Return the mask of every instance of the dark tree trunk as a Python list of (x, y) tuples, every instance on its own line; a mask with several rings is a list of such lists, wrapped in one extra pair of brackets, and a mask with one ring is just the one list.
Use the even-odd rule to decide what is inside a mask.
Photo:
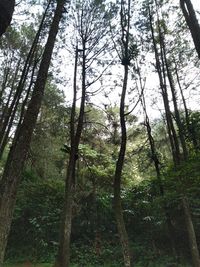
[(10, 24), (14, 10), (15, 2), (15, 0), (0, 0), (0, 36), (5, 32), (7, 28)]
[(126, 150), (127, 136), (125, 114), (125, 99), (126, 95), (128, 78), (129, 68), (129, 46), (130, 14), (130, 0), (128, 2), (128, 9), (126, 14), (125, 10), (124, 3), (125, 2), (121, 1), (121, 10), (120, 14), (121, 18), (121, 28), (122, 34), (121, 38), (122, 44), (122, 51), (124, 51), (122, 54), (122, 65), (124, 65), (124, 73), (122, 89), (120, 104), (120, 125), (121, 129), (120, 148), (117, 161), (116, 166), (114, 177), (114, 208), (117, 225), (118, 231), (119, 236), (123, 254), (124, 262), (125, 267), (132, 267), (132, 259), (129, 244), (128, 235), (127, 233), (123, 215), (123, 210), (121, 200), (121, 184), (122, 174), (125, 156)]
[(141, 92), (142, 92), (141, 103), (143, 108), (145, 120), (145, 125), (147, 132), (148, 139), (151, 151), (151, 155), (154, 165), (156, 173), (158, 185), (161, 197), (163, 198), (163, 209), (165, 213), (168, 230), (168, 234), (171, 245), (172, 251), (175, 258), (177, 258), (177, 254), (176, 249), (174, 237), (175, 237), (174, 226), (173, 228), (170, 212), (166, 201), (164, 197), (165, 193), (163, 185), (162, 176), (161, 178), (160, 162), (157, 153), (154, 139), (152, 135), (152, 131), (149, 119), (146, 108), (146, 103), (143, 91), (142, 80), (139, 68), (139, 66), (137, 66), (140, 84)]
[(70, 267), (70, 242), (71, 238), (72, 218), (72, 213), (73, 199), (75, 187), (76, 166), (76, 162), (78, 155), (78, 151), (82, 132), (85, 108), (86, 94), (86, 58), (85, 54), (86, 50), (86, 44), (84, 40), (82, 40), (82, 92), (80, 109), (78, 119), (78, 124), (76, 130), (75, 129), (76, 102), (77, 89), (76, 87), (78, 56), (78, 46), (76, 49), (75, 63), (74, 72), (74, 94), (72, 106), (70, 126), (70, 131), (71, 147), (68, 166), (66, 179), (65, 194), (65, 200), (64, 204), (63, 215), (61, 224), (60, 239), (59, 244), (58, 255), (54, 267)]
[[(7, 126), (7, 128), (3, 136), (2, 140), (0, 144), (0, 161), (2, 157), (6, 146), (8, 143), (10, 132), (13, 125), (13, 123), (15, 116), (16, 110), (11, 116), (11, 117)], [(20, 113), (20, 116), (17, 128), (18, 131), (19, 129), (24, 117), (25, 109), (26, 106), (30, 95), (32, 86), (33, 84), (33, 77), (35, 72), (36, 64), (35, 64), (32, 71), (32, 75), (30, 83), (28, 88), (26, 94), (24, 101), (23, 101)]]
[[(7, 116), (8, 111), (9, 113), (10, 103), (15, 91), (15, 83), (20, 70), (20, 68), (21, 58), (20, 58), (16, 66), (15, 73), (13, 77), (12, 78), (12, 84), (10, 86), (11, 88), (5, 105), (3, 107), (3, 103), (2, 104), (3, 108), (2, 106), (2, 112), (0, 118), (0, 134), (3, 129), (3, 124)], [(6, 85), (5, 83), (4, 86)], [(0, 142), (1, 144), (1, 139)], [(1, 101), (3, 102), (3, 100)]]
[[(4, 107), (3, 106), (3, 100), (2, 98), (6, 88), (6, 84), (7, 85), (10, 72), (10, 66), (6, 66), (4, 70), (3, 79), (2, 85), (0, 91), (0, 108)], [(11, 65), (11, 61), (10, 64), (8, 65)]]
[(123, 216), (123, 211), (121, 203), (121, 179), (124, 161), (126, 148), (127, 135), (126, 131), (125, 112), (125, 98), (127, 86), (128, 74), (128, 65), (124, 65), (124, 79), (121, 98), (120, 110), (120, 114), (121, 136), (121, 141), (120, 150), (117, 161), (114, 179), (114, 207), (118, 230), (120, 240), (122, 248), (124, 260), (124, 266), (126, 267), (130, 267), (131, 265), (131, 257), (128, 238)]
[(196, 236), (192, 220), (191, 215), (190, 209), (189, 207), (188, 200), (184, 195), (182, 198), (182, 205), (183, 209), (184, 217), (185, 222), (188, 235), (189, 245), (192, 258), (192, 261), (193, 267), (200, 267), (200, 259), (198, 247), (197, 243)]
[[(198, 249), (195, 232), (194, 233), (194, 228), (190, 213), (189, 206), (185, 201), (186, 197), (184, 196), (186, 195), (183, 189), (181, 188), (180, 190), (182, 195), (181, 199), (182, 203), (184, 217), (186, 224), (187, 232), (190, 245), (190, 249), (192, 258), (193, 266), (196, 267), (200, 267), (199, 263), (197, 266), (197, 264), (199, 261), (199, 254)], [(158, 6), (156, 2), (157, 17), (158, 23), (157, 22), (159, 34), (160, 49), (163, 71), (163, 75), (168, 66), (166, 66), (165, 49), (163, 34), (162, 35), (160, 20), (158, 10)], [(179, 148), (179, 144), (174, 127), (172, 128), (171, 128), (173, 136), (173, 139), (176, 150), (176, 154), (173, 158), (173, 162), (175, 167), (175, 169), (180, 166), (181, 160), (181, 156)], [(150, 8), (149, 10), (151, 27), (152, 35), (154, 46), (155, 53), (157, 60), (157, 67), (160, 68), (158, 62), (159, 64), (159, 55), (156, 46), (153, 27), (151, 14), (150, 13)], [(165, 109), (169, 107), (169, 103), (168, 99), (164, 98), (164, 104), (166, 101), (166, 104)], [(164, 88), (166, 90), (163, 92), (167, 94), (167, 90), (168, 89)], [(187, 158), (187, 155), (185, 154), (184, 157)], [(173, 80), (169, 80), (170, 83)], [(166, 109), (166, 113), (168, 112)], [(168, 74), (170, 74), (169, 71)], [(173, 151), (173, 146), (172, 149)], [(185, 153), (184, 151), (182, 152)]]
[(13, 98), (11, 103), (2, 121), (0, 128), (0, 150), (3, 151), (3, 144), (5, 144), (5, 140), (6, 136), (8, 137), (17, 111), (19, 102), (24, 89), (25, 83), (31, 66), (33, 61), (34, 55), (36, 51), (37, 46), (41, 32), (43, 28), (44, 23), (50, 3), (50, 1), (49, 1), (40, 24), (39, 28), (29, 52), (24, 66), (22, 72), (19, 83), (16, 89), (16, 91)]
[(165, 109), (165, 113), (167, 125), (167, 130), (169, 138), (172, 151), (172, 155), (174, 162), (180, 163), (180, 153), (178, 141), (172, 118), (169, 103), (168, 94), (166, 84), (166, 77), (165, 72), (163, 55), (161, 46), (161, 55), (159, 55), (159, 53), (156, 42), (153, 25), (153, 19), (152, 17), (150, 7), (149, 10), (149, 19), (152, 37), (154, 53), (155, 53), (156, 67), (159, 79), (162, 96)]
[(197, 138), (197, 137), (195, 132), (191, 124), (190, 119), (190, 115), (188, 110), (186, 101), (184, 95), (180, 80), (178, 70), (177, 64), (175, 62), (175, 71), (179, 88), (180, 90), (182, 100), (184, 108), (185, 117), (187, 128), (187, 132), (192, 142), (194, 148), (197, 153), (199, 149), (198, 145)]
[(187, 24), (191, 33), (198, 56), (200, 59), (200, 26), (199, 24), (196, 16), (195, 11), (191, 2), (191, 0), (180, 0), (180, 5), (184, 16)]
[(166, 68), (169, 82), (171, 90), (173, 103), (174, 107), (174, 108), (176, 123), (178, 127), (179, 136), (181, 145), (182, 146), (183, 154), (184, 159), (187, 160), (188, 154), (188, 153), (185, 140), (184, 131), (183, 125), (181, 119), (179, 112), (177, 101), (177, 95), (176, 90), (172, 73), (170, 66), (170, 64), (166, 56), (165, 45), (164, 48), (164, 53)]
[(0, 254), (0, 263), (2, 264), (4, 257), (7, 241), (8, 236), (10, 229), (14, 207), (15, 206), (16, 196), (22, 172), (29, 148), (33, 131), (35, 126), (38, 114), (40, 109), (45, 87), (46, 82), (51, 59), (54, 46), (56, 39), (57, 34), (59, 27), (59, 23), (61, 19), (64, 5), (65, 1), (63, 0), (58, 1), (58, 2), (50, 29), (48, 38), (46, 43), (36, 81), (31, 99), (22, 124), (17, 132), (15, 137), (10, 151), (8, 157), (2, 178), (0, 185)]

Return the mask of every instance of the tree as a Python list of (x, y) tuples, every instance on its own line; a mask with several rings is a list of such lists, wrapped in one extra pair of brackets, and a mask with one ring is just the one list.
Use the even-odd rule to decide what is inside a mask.
[[(163, 28), (164, 22), (160, 19), (159, 12), (159, 6), (157, 1), (155, 0), (155, 5), (157, 18), (158, 36), (159, 45), (160, 51), (158, 49), (155, 37), (155, 32), (153, 28), (152, 17), (150, 7), (149, 10), (149, 18), (151, 30), (156, 62), (156, 65), (161, 87), (166, 116), (167, 124), (168, 131), (173, 157), (173, 162), (175, 170), (181, 168), (181, 163), (187, 160), (188, 156), (183, 130), (183, 125), (181, 121), (179, 111), (177, 105), (176, 93), (174, 85), (173, 79), (166, 55), (165, 38), (165, 25)], [(181, 200), (181, 203), (184, 215), (184, 218), (188, 236), (190, 249), (193, 265), (195, 267), (200, 266), (200, 261), (197, 242), (193, 223), (186, 193), (182, 183), (179, 191)], [(168, 78), (171, 89), (175, 113), (176, 123), (178, 127), (180, 142), (177, 136), (176, 129), (175, 129), (170, 109), (167, 86), (166, 82), (166, 78)], [(183, 158), (182, 160), (181, 153), (181, 148), (183, 152)], [(181, 175), (179, 178), (181, 182)]]
[(196, 16), (194, 8), (192, 4), (191, 0), (180, 0), (180, 5), (185, 19), (191, 33), (196, 50), (198, 54), (199, 59), (200, 57), (200, 26), (198, 22), (198, 20)]
[[(88, 88), (97, 81), (101, 75), (94, 77), (93, 72), (93, 65), (98, 61), (98, 57), (103, 55), (105, 53), (107, 45), (105, 38), (106, 37), (108, 21), (104, 19), (105, 6), (104, 1), (97, 1), (90, 0), (86, 1), (75, 2), (75, 17), (74, 19), (76, 36), (75, 43), (75, 58), (74, 69), (73, 92), (73, 98), (71, 110), (70, 127), (70, 135), (69, 158), (67, 170), (65, 189), (65, 196), (64, 207), (61, 222), (60, 238), (58, 252), (54, 267), (68, 267), (70, 263), (70, 247), (72, 223), (73, 216), (72, 212), (76, 183), (76, 179), (77, 173), (76, 168), (79, 155), (79, 147), (84, 126), (84, 121), (85, 107), (87, 99)], [(77, 89), (78, 87), (77, 82), (78, 78), (77, 77), (78, 61), (80, 58), (81, 74), (80, 82), (81, 92), (80, 108), (77, 115), (76, 107), (77, 97)], [(77, 116), (77, 122), (75, 121)]]
[(121, 34), (121, 38), (120, 42), (121, 46), (121, 64), (123, 65), (124, 71), (123, 82), (121, 94), (120, 105), (120, 125), (121, 129), (120, 144), (120, 148), (117, 161), (116, 166), (114, 177), (114, 207), (119, 236), (122, 248), (123, 255), (124, 259), (124, 266), (128, 267), (132, 266), (131, 260), (132, 261), (128, 237), (124, 221), (123, 215), (123, 211), (121, 201), (121, 184), (122, 174), (125, 156), (126, 151), (127, 135), (126, 124), (125, 103), (125, 99), (127, 90), (128, 82), (129, 67), (132, 56), (130, 49), (130, 28), (131, 6), (131, 1), (129, 0), (126, 6), (124, 2), (125, 1), (121, 1), (120, 12)]
[(16, 196), (21, 177), (22, 172), (30, 145), (31, 139), (33, 132), (37, 119), (43, 97), (46, 82), (51, 59), (55, 42), (59, 27), (59, 24), (62, 17), (65, 1), (63, 0), (58, 0), (57, 3), (52, 22), (50, 28), (48, 37), (42, 57), (38, 74), (36, 82), (34, 87), (32, 96), (22, 123), (17, 130), (8, 157), (2, 177), (0, 185), (0, 190), (1, 194), (0, 199), (0, 262), (3, 263), (7, 240), (10, 229), (12, 218), (14, 208), (16, 200)]
[[(19, 59), (19, 63), (16, 69), (14, 76), (13, 82), (8, 99), (0, 120), (1, 124), (0, 131), (0, 160), (1, 158), (5, 147), (8, 141), (9, 135), (12, 128), (14, 120), (16, 116), (17, 110), (20, 114), (19, 107), (20, 101), (22, 97), (23, 93), (25, 93), (25, 97), (21, 108), (21, 112), (19, 120), (19, 124), (20, 124), (24, 114), (24, 110), (30, 95), (30, 92), (32, 88), (35, 71), (38, 61), (39, 41), (41, 37), (41, 33), (44, 27), (44, 23), (48, 13), (50, 5), (50, 1), (46, 8), (40, 23), (39, 28), (34, 38), (33, 42), (25, 60), (22, 71), (18, 84), (15, 89), (15, 81), (20, 68), (21, 58)], [(32, 66), (32, 72), (30, 80), (26, 92), (24, 92), (26, 88), (26, 84), (28, 80), (28, 76), (31, 69)]]
[(5, 32), (7, 28), (10, 24), (12, 17), (14, 9), (15, 4), (15, 0), (1, 0), (0, 3), (0, 36)]

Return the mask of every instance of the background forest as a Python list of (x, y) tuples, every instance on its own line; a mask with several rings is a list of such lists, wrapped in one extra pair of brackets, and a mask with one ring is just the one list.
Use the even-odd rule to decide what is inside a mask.
[[(195, 1), (187, 0), (118, 0), (114, 1), (102, 0), (22, 0), (15, 3), (15, 9), (11, 24), (4, 34), (3, 23), (6, 17), (2, 10), (10, 10), (9, 17), (13, 10), (0, 0), (0, 110), (0, 266), (43, 266), (66, 267), (72, 266), (143, 267), (200, 267), (199, 247), (200, 243), (200, 112), (199, 108), (200, 96), (200, 27), (198, 21), (200, 9)], [(10, 21), (5, 23), (6, 28)]]

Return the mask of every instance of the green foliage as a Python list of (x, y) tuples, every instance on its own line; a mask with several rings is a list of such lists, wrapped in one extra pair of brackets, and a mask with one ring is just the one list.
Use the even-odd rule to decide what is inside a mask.
[[(69, 35), (76, 38), (74, 45), (78, 42), (80, 56), (82, 52), (82, 42), (86, 43), (87, 104), (84, 116), (84, 128), (77, 158), (76, 191), (74, 195), (71, 258), (73, 266), (95, 266), (120, 267), (124, 264), (113, 209), (113, 179), (120, 142), (120, 128), (119, 107), (109, 99), (109, 94), (105, 93), (105, 109), (95, 108), (91, 102), (93, 95), (104, 89), (104, 67), (116, 57), (112, 46), (123, 45), (118, 18), (120, 7), (120, 1), (109, 3), (103, 0), (71, 1), (68, 17), (72, 30)], [(183, 191), (190, 201), (190, 206), (199, 242), (200, 191), (199, 150), (200, 142), (200, 111), (191, 111), (189, 115), (189, 130), (186, 121), (183, 117), (184, 133), (189, 149), (189, 159), (175, 169), (172, 160), (169, 139), (167, 135), (165, 122), (159, 118), (152, 122), (152, 132), (161, 169), (161, 181), (164, 188), (164, 197), (160, 191), (160, 182), (157, 178), (144, 123), (133, 114), (126, 115), (127, 131), (127, 149), (122, 178), (121, 198), (127, 230), (130, 241), (133, 258), (136, 267), (148, 267), (187, 266), (185, 262), (189, 259), (188, 244), (180, 202)], [(43, 102), (31, 143), (31, 147), (19, 191), (10, 238), (8, 244), (7, 259), (14, 262), (53, 262), (58, 246), (61, 213), (64, 201), (66, 166), (70, 149), (69, 142), (69, 127), (71, 107), (67, 104), (63, 93), (59, 88), (61, 82), (53, 67), (49, 75)], [(1, 101), (4, 105), (7, 100), (18, 58), (22, 60), (20, 70), (31, 45), (36, 24), (31, 22), (10, 30), (1, 40), (2, 69), (0, 79), (2, 85), (6, 70), (9, 66), (9, 81)], [(166, 9), (167, 1), (157, 1), (163, 8), (161, 20), (157, 21), (155, 5), (152, 9), (153, 23), (157, 45), (160, 41), (158, 25), (166, 38), (167, 57), (178, 62), (181, 68), (180, 73), (185, 77), (184, 67), (190, 62), (191, 66), (196, 65), (192, 61), (194, 57), (189, 41), (181, 39), (179, 33), (185, 33), (185, 29), (182, 25), (182, 19), (178, 20), (176, 28), (169, 23), (172, 9)], [(128, 50), (128, 61), (138, 59), (138, 65), (142, 60), (147, 68), (155, 62), (148, 62), (148, 58), (152, 58), (152, 42), (149, 29), (148, 8), (154, 1), (143, 0), (142, 4), (143, 8), (139, 11), (140, 17), (137, 23), (140, 33), (135, 37), (133, 16), (131, 15), (131, 31)], [(179, 255), (183, 258), (183, 262), (177, 263), (172, 256), (171, 247), (167, 227), (167, 219), (164, 209), (165, 205), (170, 213), (174, 228), (174, 237)], [(132, 72), (127, 101), (125, 109), (129, 113), (128, 97), (132, 104), (140, 100), (136, 94), (135, 100), (132, 94), (140, 81), (134, 79), (139, 69), (128, 66)], [(117, 76), (114, 82), (116, 93), (122, 77), (114, 67), (109, 65), (110, 76)], [(81, 73), (78, 65), (77, 104), (78, 106), (81, 84)], [(191, 131), (195, 135), (197, 143), (196, 150), (192, 145)], [(3, 169), (7, 154), (7, 150), (0, 164), (0, 175)], [(124, 1), (124, 18), (127, 17), (126, 3)], [(110, 87), (110, 78), (106, 79), (105, 87)], [(172, 67), (172, 72), (176, 84), (175, 71)], [(122, 23), (126, 29), (127, 18)], [(121, 52), (123, 58), (125, 52), (121, 46)], [(63, 23), (63, 29), (69, 30)], [(38, 47), (38, 56), (42, 48)], [(46, 24), (44, 31), (49, 31)], [(59, 42), (66, 47), (66, 42)], [(158, 44), (159, 54), (162, 50)], [(50, 266), (44, 263), (41, 267)], [(148, 78), (142, 77), (148, 83)], [(95, 79), (98, 85), (94, 86)], [(150, 95), (147, 102), (151, 101)], [(177, 7), (172, 8), (177, 11)]]
[(9, 242), (9, 250), (7, 256), (10, 259), (18, 261), (28, 260), (37, 261), (49, 261), (51, 260), (57, 246), (59, 229), (59, 221), (63, 203), (64, 193), (64, 182), (61, 180), (40, 180), (31, 170), (24, 173), (23, 181), (18, 194), (17, 206), (15, 210), (11, 235)]

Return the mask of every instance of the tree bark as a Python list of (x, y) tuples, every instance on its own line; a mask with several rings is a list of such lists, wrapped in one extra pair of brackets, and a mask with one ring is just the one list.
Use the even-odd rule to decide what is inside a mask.
[[(0, 108), (4, 107), (3, 106), (3, 98), (2, 100), (3, 96), (4, 92), (5, 92), (6, 86), (7, 85), (10, 72), (10, 68), (11, 62), (9, 62), (9, 65), (5, 64), (8, 66), (5, 66), (4, 71), (3, 77), (3, 81), (0, 89)], [(10, 61), (12, 61), (11, 59)]]
[(172, 73), (170, 66), (170, 64), (167, 58), (166, 54), (165, 45), (164, 46), (164, 53), (166, 68), (169, 82), (171, 90), (173, 103), (174, 107), (175, 116), (177, 127), (178, 125), (178, 130), (180, 141), (182, 147), (184, 160), (187, 160), (188, 156), (188, 153), (185, 140), (183, 124), (182, 123), (179, 112), (177, 101), (177, 95), (176, 90)]
[[(186, 197), (186, 195), (185, 191), (182, 187), (180, 190), (182, 195), (181, 199), (182, 203), (184, 217), (186, 225), (188, 237), (189, 238), (191, 255), (192, 256), (192, 260), (194, 267), (200, 267), (200, 265), (196, 265), (199, 261), (199, 255), (198, 248), (196, 240), (196, 237), (193, 224), (190, 213), (189, 206), (185, 201)], [(156, 0), (155, 0), (157, 13), (159, 37), (161, 54), (161, 58), (163, 67), (163, 76), (164, 74), (164, 66), (166, 65), (165, 48), (164, 40), (160, 24), (160, 19), (158, 13), (158, 8)], [(173, 161), (175, 169), (175, 170), (180, 166), (181, 160), (180, 149), (176, 150), (176, 157), (173, 157)], [(177, 138), (176, 137), (175, 130), (176, 129), (172, 128), (173, 132), (173, 136), (175, 147), (179, 148), (179, 143)], [(154, 37), (153, 31), (152, 20), (151, 22), (151, 27), (152, 35)], [(153, 37), (154, 40), (154, 46), (156, 47), (155, 38)], [(184, 156), (186, 160), (187, 158), (187, 154), (185, 154)], [(169, 80), (170, 83), (173, 80)], [(169, 102), (167, 99), (168, 104), (169, 106)], [(169, 66), (166, 66), (166, 70), (167, 68)], [(181, 176), (179, 179), (181, 180)], [(183, 153), (185, 153), (184, 150)], [(156, 48), (155, 50), (156, 53)]]
[(164, 65), (164, 60), (163, 58), (162, 47), (160, 43), (161, 51), (161, 55), (159, 55), (159, 53), (156, 42), (153, 25), (153, 19), (151, 13), (150, 6), (149, 8), (149, 19), (153, 44), (154, 54), (155, 52), (156, 67), (159, 79), (162, 96), (165, 110), (165, 114), (167, 125), (167, 130), (169, 138), (172, 151), (172, 153), (173, 161), (179, 163), (180, 161), (180, 153), (178, 139), (176, 133), (171, 115), (171, 113), (169, 103), (168, 94), (166, 86), (166, 77)]
[(33, 61), (34, 56), (37, 46), (41, 32), (43, 28), (44, 23), (51, 0), (49, 0), (49, 2), (46, 8), (43, 16), (37, 33), (35, 37), (32, 45), (26, 59), (25, 64), (23, 68), (19, 83), (16, 89), (16, 91), (13, 98), (11, 103), (2, 121), (1, 120), (0, 133), (0, 149), (3, 150), (3, 145), (5, 142), (5, 136), (9, 136), (10, 130), (12, 126), (18, 107), (19, 102), (22, 94), (29, 71)]
[(193, 7), (191, 0), (180, 0), (180, 6), (181, 8), (185, 19), (191, 33), (196, 50), (198, 54), (199, 60), (200, 58), (200, 26), (197, 19), (194, 8)]
[(0, 36), (5, 32), (7, 28), (10, 24), (14, 10), (15, 2), (15, 0), (0, 0)]
[(123, 211), (121, 203), (121, 179), (124, 161), (126, 148), (127, 135), (126, 130), (125, 113), (124, 115), (125, 97), (127, 88), (128, 72), (128, 65), (124, 65), (124, 79), (121, 98), (120, 109), (120, 114), (121, 136), (121, 142), (120, 149), (117, 162), (116, 164), (116, 168), (114, 178), (114, 207), (117, 224), (118, 231), (121, 244), (123, 253), (124, 261), (124, 266), (126, 267), (130, 267), (131, 265), (131, 257), (128, 238), (123, 216)]
[(125, 2), (121, 1), (121, 10), (120, 14), (121, 18), (121, 28), (122, 34), (121, 38), (122, 44), (122, 51), (124, 51), (122, 54), (122, 64), (124, 67), (124, 73), (122, 89), (120, 104), (120, 122), (121, 132), (120, 149), (117, 160), (116, 165), (114, 177), (114, 208), (117, 225), (118, 231), (119, 236), (123, 254), (124, 264), (125, 267), (132, 267), (132, 259), (129, 244), (128, 236), (124, 220), (121, 199), (121, 184), (122, 174), (125, 156), (127, 139), (126, 123), (125, 116), (125, 99), (126, 95), (128, 78), (129, 66), (129, 47), (130, 13), (130, 0), (128, 0), (128, 6), (127, 15), (125, 15), (125, 10), (124, 3)]
[(186, 226), (187, 230), (189, 243), (192, 259), (192, 261), (193, 267), (200, 267), (200, 257), (198, 248), (197, 243), (196, 236), (192, 220), (191, 216), (190, 207), (189, 209), (188, 199), (184, 196), (182, 196), (182, 204), (184, 216)]
[(45, 87), (46, 82), (51, 59), (60, 21), (62, 16), (63, 9), (65, 1), (61, 0), (57, 2), (57, 6), (54, 15), (50, 29), (48, 38), (45, 47), (40, 65), (36, 82), (33, 91), (33, 93), (22, 124), (17, 132), (17, 134), (14, 139), (13, 144), (10, 150), (0, 185), (0, 264), (3, 263), (7, 240), (10, 229), (12, 218), (14, 208), (16, 200), (16, 196), (22, 173), (22, 172), (29, 148), (33, 131), (35, 126), (38, 114), (40, 109)]
[(54, 267), (70, 267), (70, 242), (71, 238), (72, 218), (72, 214), (73, 198), (75, 189), (76, 171), (76, 163), (83, 126), (84, 114), (85, 110), (86, 92), (86, 44), (84, 39), (82, 39), (82, 92), (80, 109), (78, 119), (78, 124), (76, 130), (75, 129), (76, 102), (77, 101), (76, 97), (77, 93), (76, 82), (78, 59), (78, 46), (76, 49), (75, 61), (74, 74), (74, 94), (72, 106), (70, 126), (70, 140), (71, 142), (70, 147), (70, 151), (69, 160), (66, 179), (65, 192), (65, 200), (64, 204), (63, 215), (61, 225), (60, 237), (58, 253)]
[(161, 197), (163, 198), (163, 209), (165, 213), (168, 230), (168, 234), (171, 245), (172, 251), (175, 258), (177, 258), (177, 254), (176, 249), (174, 237), (174, 226), (173, 228), (170, 212), (166, 201), (164, 197), (165, 193), (163, 185), (163, 183), (161, 175), (160, 162), (157, 153), (154, 139), (152, 135), (152, 131), (150, 123), (148, 114), (147, 113), (145, 97), (143, 91), (142, 81), (140, 72), (139, 67), (140, 66), (137, 66), (140, 84), (140, 86), (142, 94), (141, 102), (144, 113), (145, 121), (145, 125), (147, 132), (148, 139), (151, 151), (151, 155), (154, 165), (156, 173), (158, 185)]
[(189, 134), (189, 138), (190, 137), (195, 151), (198, 152), (199, 148), (198, 146), (197, 137), (193, 128), (190, 121), (190, 115), (188, 110), (186, 101), (184, 95), (180, 80), (179, 76), (178, 69), (176, 62), (175, 63), (175, 71), (179, 88), (181, 95), (182, 100), (184, 108), (185, 117), (187, 129), (187, 133)]

